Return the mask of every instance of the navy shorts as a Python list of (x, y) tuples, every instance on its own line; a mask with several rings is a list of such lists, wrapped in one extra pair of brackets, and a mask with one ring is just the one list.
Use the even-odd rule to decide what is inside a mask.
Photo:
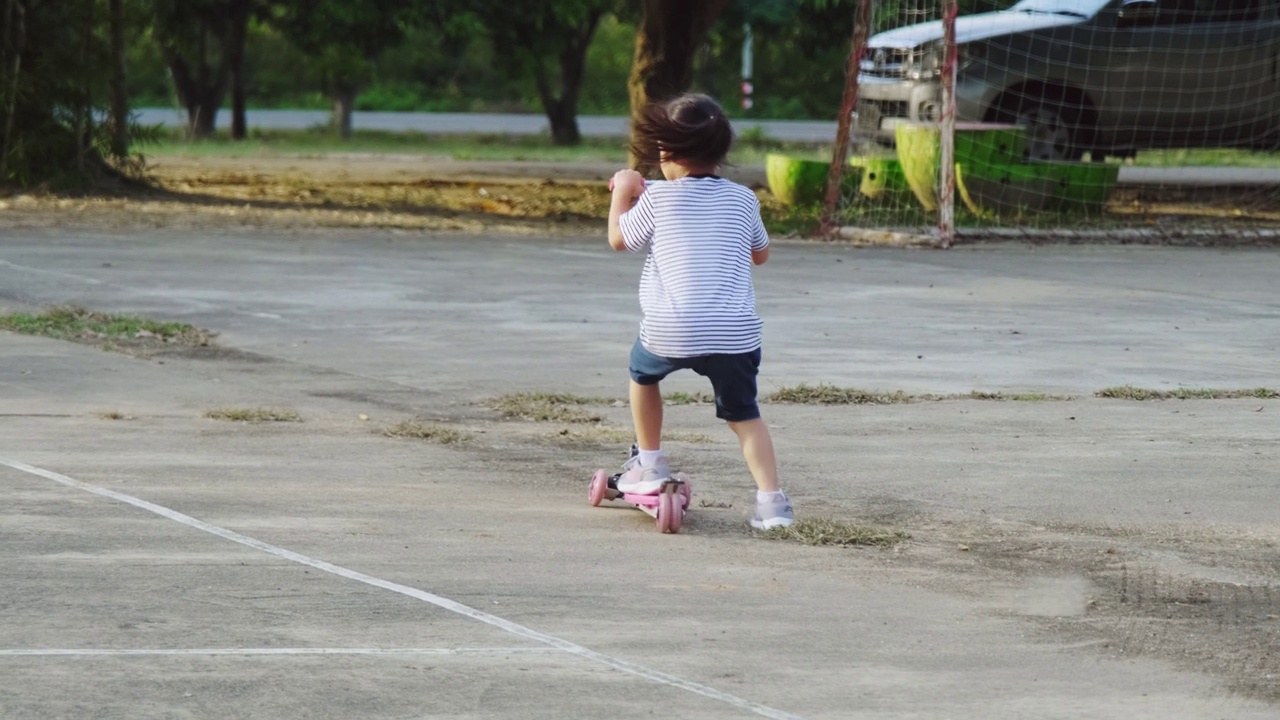
[(637, 338), (630, 355), (630, 376), (639, 385), (654, 385), (676, 370), (689, 369), (709, 379), (714, 391), (717, 417), (730, 422), (740, 422), (761, 418), (757, 402), (757, 376), (762, 354), (760, 349), (739, 354), (716, 354), (685, 358), (667, 358), (650, 353)]

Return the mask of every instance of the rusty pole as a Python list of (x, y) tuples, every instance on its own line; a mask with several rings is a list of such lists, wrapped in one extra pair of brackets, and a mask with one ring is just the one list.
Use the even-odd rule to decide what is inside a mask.
[(942, 104), (939, 138), (940, 143), (939, 214), (939, 226), (940, 244), (945, 248), (951, 247), (955, 239), (955, 199), (956, 189), (955, 144), (956, 106), (955, 90), (958, 56), (956, 40), (955, 24), (958, 13), (957, 0), (943, 0), (943, 61), (941, 70)]
[(820, 235), (828, 237), (836, 232), (836, 212), (840, 199), (842, 182), (846, 167), (849, 149), (852, 120), (858, 97), (858, 74), (866, 49), (867, 38), (872, 19), (873, 0), (860, 0), (859, 13), (854, 26), (850, 57), (846, 73), (846, 80), (838, 120), (836, 140), (827, 180), (826, 193), (819, 231)]

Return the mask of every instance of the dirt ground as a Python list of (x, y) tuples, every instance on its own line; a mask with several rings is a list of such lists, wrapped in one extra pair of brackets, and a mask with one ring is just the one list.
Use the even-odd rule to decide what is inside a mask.
[[(59, 197), (36, 193), (0, 198), (0, 210), (15, 227), (46, 227), (69, 223), (107, 228), (145, 227), (380, 228), (409, 231), (488, 232), (523, 234), (545, 232), (550, 223), (558, 233), (601, 233), (608, 210), (607, 178), (617, 169), (605, 163), (459, 161), (418, 155), (329, 154), (320, 156), (203, 157), (171, 156), (150, 160), (145, 173), (151, 188), (130, 188), (94, 197)], [(1173, 244), (1189, 246), (1275, 245), (1280, 242), (1280, 216), (1271, 187), (1166, 188), (1137, 186), (1117, 188), (1107, 208), (1112, 217), (1132, 219), (1113, 231), (1097, 228), (1082, 235), (1021, 229), (1015, 222), (992, 233), (971, 229), (972, 239), (1064, 242)], [(812, 215), (783, 206), (769, 191), (763, 167), (727, 167), (725, 175), (756, 190), (765, 219), (776, 232), (793, 236), (811, 232), (817, 225)], [(878, 229), (853, 227), (844, 239), (861, 244), (918, 244), (929, 240), (918, 228)]]
[[(151, 188), (128, 188), (94, 197), (60, 197), (37, 193), (0, 198), (0, 208), (9, 224), (18, 227), (46, 227), (66, 223), (103, 227), (150, 227), (377, 228), (463, 232), (540, 233), (551, 223), (559, 233), (601, 233), (608, 208), (607, 179), (617, 168), (605, 163), (460, 161), (421, 155), (328, 154), (312, 156), (165, 156), (149, 160), (144, 173)], [(1171, 244), (1194, 246), (1274, 245), (1280, 243), (1280, 216), (1273, 188), (1223, 186), (1202, 188), (1137, 186), (1117, 188), (1107, 208), (1113, 219), (1130, 218), (1115, 233), (1101, 229), (1081, 235), (1020, 230), (1015, 222), (992, 234), (974, 229), (973, 239)], [(790, 236), (813, 231), (814, 219), (780, 204), (769, 191), (763, 167), (727, 167), (723, 174), (756, 190), (767, 222)], [(908, 227), (888, 233), (878, 229), (853, 228), (845, 240), (863, 244), (917, 244), (927, 237)]]
[[(932, 514), (925, 509), (883, 498), (861, 508), (859, 518), (911, 529), (910, 552), (882, 556), (886, 568), (907, 563), (926, 570), (951, 593), (976, 594), (975, 585), (1014, 586), (1023, 578), (1085, 578), (1090, 588), (1084, 612), (1057, 613), (1050, 608), (1032, 620), (1048, 635), (1089, 641), (1104, 636), (1108, 656), (1150, 656), (1214, 676), (1233, 694), (1280, 704), (1280, 549), (1273, 538), (1206, 526), (1195, 532), (1135, 532), (1105, 524), (977, 522)], [(560, 234), (601, 233), (608, 203), (604, 182), (609, 168), (480, 167), (438, 161), (425, 168), (420, 158), (326, 158), (205, 159), (165, 158), (151, 168), (159, 191), (122, 198), (64, 199), (24, 196), (0, 200), (0, 210), (11, 227), (54, 228), (66, 225), (90, 225), (106, 229), (149, 228), (385, 228), (462, 233), (547, 234), (549, 224)], [(584, 439), (568, 428), (563, 439), (550, 441), (527, 423), (497, 418), (486, 408), (470, 408), (444, 421), (484, 430), (484, 447), (535, 453), (567, 467), (584, 466), (618, 443), (616, 434)], [(250, 355), (217, 347), (180, 350), (184, 359), (245, 361)], [(811, 417), (836, 408), (793, 408), (778, 411), (790, 422), (817, 427), (825, 424)], [(1260, 439), (1211, 441), (1258, 455), (1271, 452)], [(625, 428), (625, 411), (605, 405), (591, 410)], [(900, 409), (902, 424), (926, 422), (927, 408)], [(729, 530), (716, 525), (716, 507), (702, 507), (707, 530)], [(1045, 587), (1046, 603), (1070, 593), (1070, 588)], [(1275, 414), (1276, 402), (1257, 402), (1263, 419)], [(849, 509), (834, 505), (818, 509), (837, 516)], [(1241, 406), (1245, 401), (1235, 401), (1212, 402), (1216, 408)], [(762, 203), (774, 203), (762, 189)], [(725, 462), (738, 462), (730, 451)]]
[(372, 227), (416, 230), (523, 233), (541, 231), (551, 222), (564, 232), (598, 232), (608, 211), (607, 168), (550, 164), (455, 163), (416, 156), (326, 156), (281, 158), (167, 157), (152, 161), (146, 173), (156, 189), (127, 192), (115, 197), (64, 198), (30, 194), (0, 200), (0, 207), (12, 225), (29, 227), (82, 223), (112, 227), (146, 226), (157, 227)]

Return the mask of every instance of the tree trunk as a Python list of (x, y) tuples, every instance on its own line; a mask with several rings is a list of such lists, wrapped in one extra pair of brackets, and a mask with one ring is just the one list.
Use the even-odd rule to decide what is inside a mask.
[(244, 68), (244, 59), (250, 8), (247, 0), (236, 0), (231, 4), (230, 15), (231, 27), (227, 50), (232, 99), (232, 114), (231, 135), (234, 140), (244, 140), (247, 136), (247, 128)]
[(232, 117), (231, 132), (233, 140), (243, 140), (247, 138), (247, 124), (246, 97), (243, 74), (240, 70), (234, 70), (232, 76)]
[(542, 67), (535, 68), (535, 80), (545, 113), (549, 121), (553, 144), (563, 146), (580, 145), (581, 135), (577, 119), (578, 104), (586, 67), (586, 55), (592, 38), (602, 16), (602, 12), (591, 15), (576, 31), (576, 36), (567, 42), (561, 52), (558, 61), (559, 86), (560, 94), (556, 96)]
[(129, 150), (129, 107), (126, 84), (127, 75), (125, 33), (125, 22), (123, 10), (123, 0), (108, 0), (111, 62), (109, 118), (110, 128), (110, 153), (118, 159), (127, 157)]
[[(693, 60), (710, 27), (728, 5), (728, 0), (700, 0), (696, 3), (685, 0), (642, 0), (642, 15), (637, 32), (632, 66), (628, 84), (633, 119), (648, 104), (665, 100), (685, 92), (691, 84)], [(657, 168), (657, 148), (640, 148), (640, 157), (632, 153), (631, 166), (647, 176)]]
[(2, 68), (6, 71), (11, 71), (5, 93), (6, 106), (4, 114), (4, 124), (3, 137), (0, 141), (0, 184), (8, 180), (9, 168), (9, 157), (12, 146), (13, 127), (16, 115), (17, 99), (19, 92), (18, 84), (21, 77), (21, 62), (22, 54), (25, 49), (26, 32), (24, 7), (11, 0), (7, 0), (4, 17), (4, 35), (5, 49), (11, 51), (13, 55), (12, 68)]
[(358, 95), (358, 89), (350, 87), (330, 89), (331, 109), (331, 127), (343, 140), (351, 138), (353, 128), (352, 118), (355, 102)]
[(562, 101), (552, 104), (544, 104), (544, 109), (549, 121), (553, 144), (560, 146), (572, 146), (580, 144), (582, 138), (577, 120), (576, 107), (572, 107), (567, 103)]
[[(221, 47), (221, 52), (211, 54), (209, 50), (211, 30), (207, 27), (200, 27), (199, 39), (193, 48), (162, 37), (161, 46), (165, 62), (169, 67), (179, 101), (187, 109), (188, 121), (188, 137), (195, 139), (211, 138), (214, 134), (217, 113), (222, 103), (229, 83), (231, 63), (231, 54), (228, 49), (234, 30), (227, 37), (215, 38), (214, 44)], [(191, 63), (184, 56), (184, 52), (190, 53)]]
[(179, 101), (186, 109), (188, 118), (187, 129), (188, 137), (194, 139), (205, 139), (213, 136), (216, 125), (216, 115), (221, 101), (222, 87), (199, 82), (193, 77), (186, 62), (180, 57), (171, 53), (167, 53), (167, 59)]
[[(86, 174), (86, 165), (93, 134), (93, 115), (92, 86), (85, 81), (80, 88), (81, 104), (75, 111), (76, 159), (76, 168), (81, 177)], [(94, 16), (95, 0), (85, 0), (82, 9), (84, 23), (81, 29), (79, 61), (80, 67), (86, 67), (88, 51), (92, 43), (95, 20)]]
[(212, 138), (216, 130), (216, 118), (219, 103), (206, 95), (204, 98), (188, 105), (188, 123), (189, 135), (194, 138), (205, 139)]

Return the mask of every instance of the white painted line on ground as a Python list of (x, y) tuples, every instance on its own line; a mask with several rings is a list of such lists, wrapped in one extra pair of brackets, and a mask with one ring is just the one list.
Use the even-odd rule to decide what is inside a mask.
[(237, 308), (232, 308), (231, 312), (238, 314), (261, 319), (284, 320), (283, 316), (273, 313), (259, 312), (244, 310)]
[(160, 649), (138, 648), (116, 649), (72, 649), (68, 648), (24, 649), (0, 649), (0, 657), (62, 657), (115, 656), (295, 656), (320, 655), (407, 656), (450, 656), (473, 655), (538, 654), (557, 653), (559, 649), (546, 647), (495, 647), (491, 648), (220, 648), (198, 649)]
[(595, 259), (607, 259), (607, 256), (602, 252), (585, 251), (562, 248), (552, 248), (551, 251), (558, 254)]
[(538, 631), (435, 594), (375, 577), (303, 555), (211, 524), (159, 505), (128, 495), (79, 481), (58, 473), (1, 457), (0, 464), (16, 470), (48, 479), (70, 487), (115, 500), (153, 513), (181, 524), (260, 551), (273, 556), (320, 570), (334, 575), (416, 599), (499, 628), (507, 632), (656, 683), (684, 690), (773, 720), (803, 720), (803, 718), (720, 691), (714, 688), (595, 651), (585, 647)]
[(0, 267), (7, 267), (25, 273), (35, 273), (76, 280), (91, 285), (102, 285), (102, 281), (84, 276), (68, 273), (21, 265), (16, 264), (6, 260), (0, 260)]

